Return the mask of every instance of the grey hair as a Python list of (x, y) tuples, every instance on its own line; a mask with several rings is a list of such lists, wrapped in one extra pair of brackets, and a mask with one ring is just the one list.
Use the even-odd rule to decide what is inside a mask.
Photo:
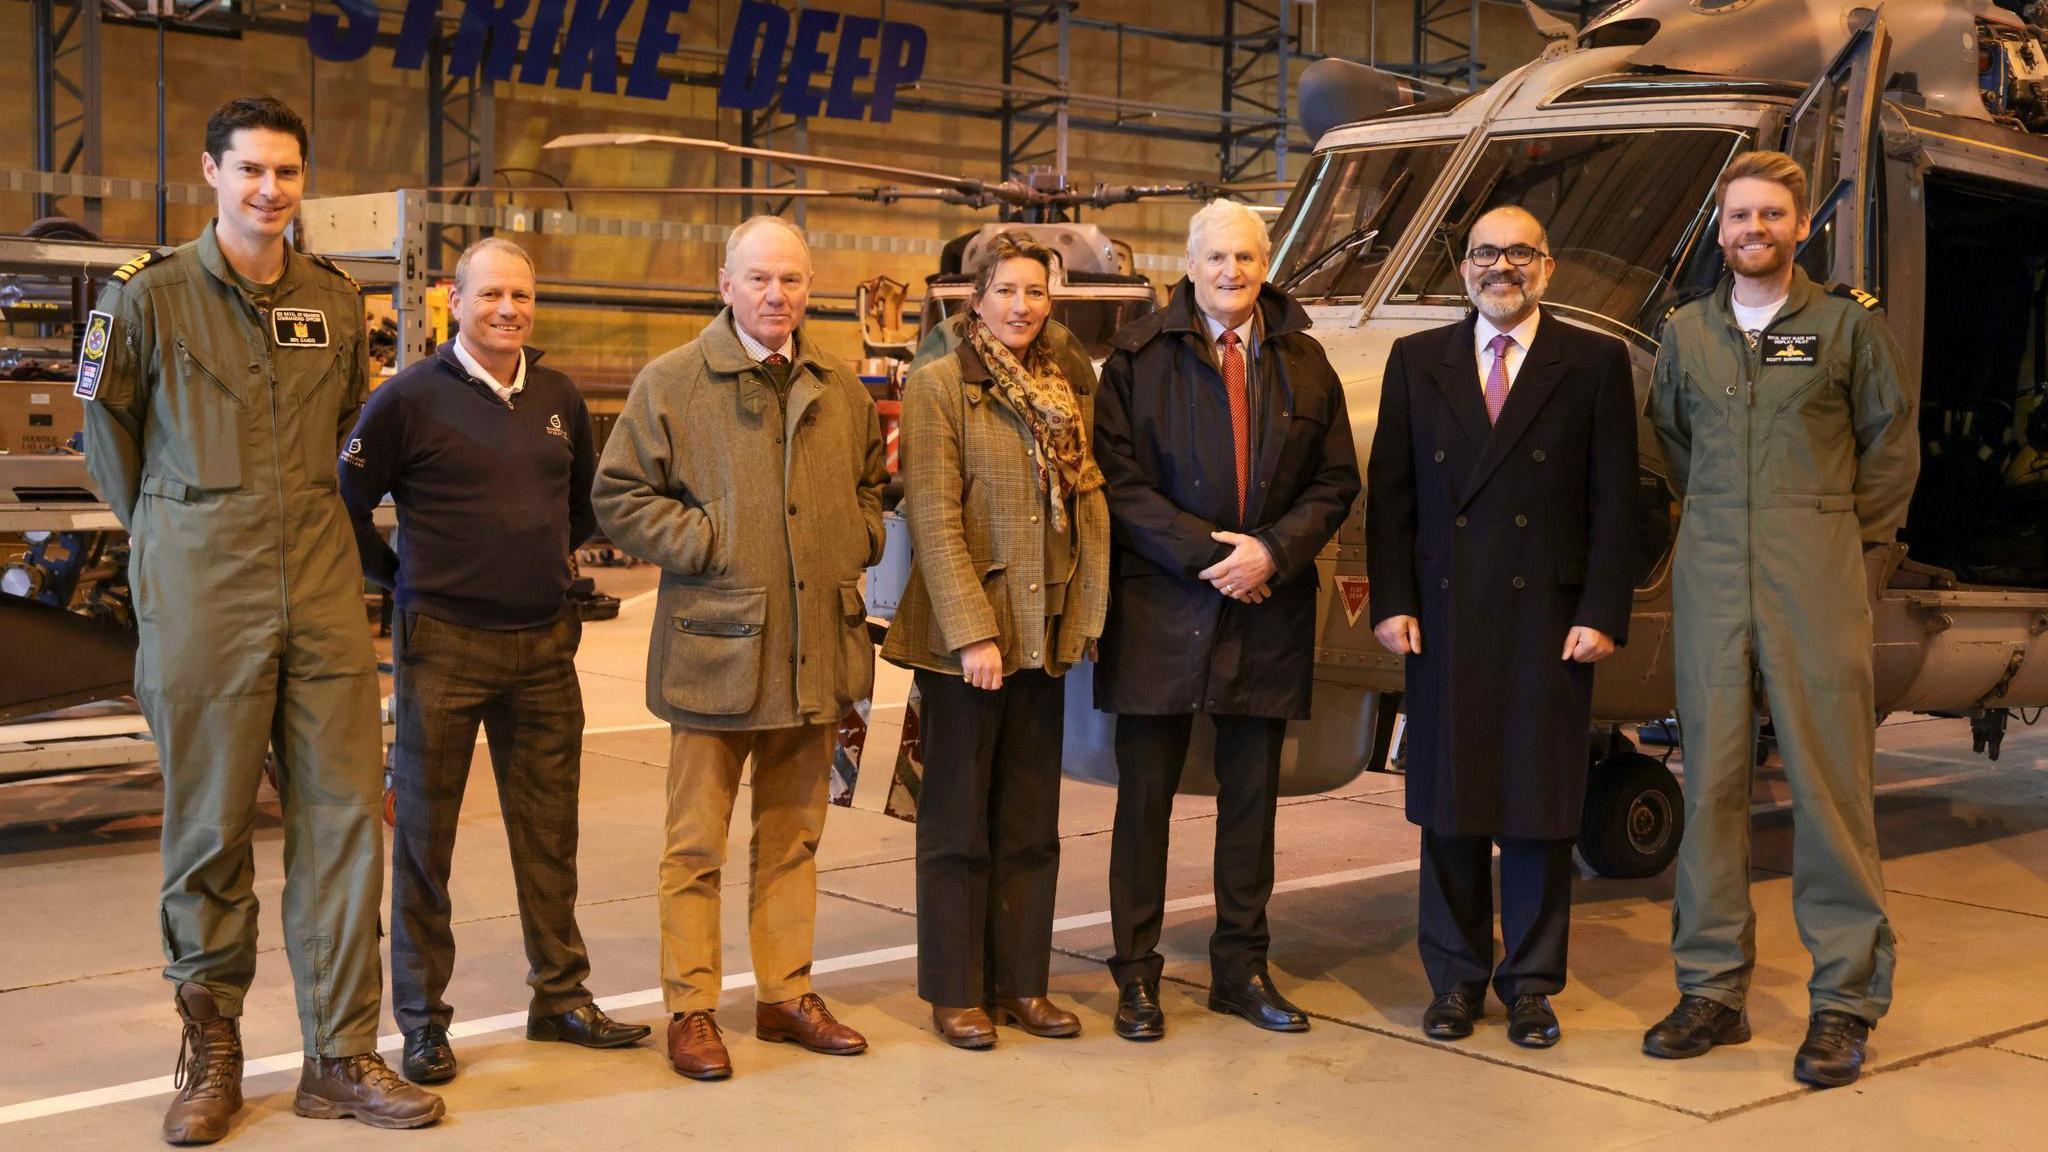
[(1242, 202), (1219, 198), (1210, 201), (1193, 215), (1189, 223), (1186, 248), (1187, 260), (1196, 260), (1200, 242), (1211, 227), (1233, 220), (1244, 220), (1252, 225), (1257, 235), (1261, 257), (1270, 260), (1272, 242), (1266, 221)]
[(745, 238), (761, 228), (769, 226), (778, 226), (786, 230), (804, 246), (806, 265), (810, 266), (810, 252), (807, 239), (802, 230), (789, 221), (779, 216), (768, 214), (758, 214), (748, 218), (732, 229), (726, 240), (721, 268), (731, 269), (739, 247)]
[(497, 236), (488, 236), (470, 245), (460, 254), (453, 273), (454, 289), (457, 295), (462, 294), (473, 258), (484, 251), (498, 251), (513, 255), (524, 261), (531, 271), (537, 272), (537, 268), (530, 254), (522, 247), (513, 241)]

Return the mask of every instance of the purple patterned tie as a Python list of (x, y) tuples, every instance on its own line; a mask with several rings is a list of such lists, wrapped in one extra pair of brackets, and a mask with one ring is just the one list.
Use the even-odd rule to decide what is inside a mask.
[(1497, 422), (1509, 391), (1510, 384), (1505, 356), (1508, 348), (1513, 347), (1516, 343), (1510, 335), (1503, 333), (1496, 335), (1486, 347), (1494, 356), (1485, 386), (1485, 401), (1490, 422)]

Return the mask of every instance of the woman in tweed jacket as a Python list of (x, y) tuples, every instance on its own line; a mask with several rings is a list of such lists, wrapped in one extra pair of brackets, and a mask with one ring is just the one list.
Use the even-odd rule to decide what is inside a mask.
[(881, 655), (913, 670), (922, 701), (924, 772), (917, 827), (920, 995), (933, 1005), (934, 1028), (951, 1044), (974, 1049), (994, 1044), (998, 1021), (1040, 1036), (1076, 1036), (1081, 1022), (1046, 998), (1059, 844), (1058, 823), (1065, 670), (1087, 653), (1106, 615), (1109, 530), (1102, 480), (1090, 453), (1095, 375), (1079, 344), (1047, 332), (1054, 253), (1021, 233), (1005, 233), (991, 244), (956, 351), (915, 372), (907, 385), (903, 423), (904, 508), (915, 552), (913, 574)]

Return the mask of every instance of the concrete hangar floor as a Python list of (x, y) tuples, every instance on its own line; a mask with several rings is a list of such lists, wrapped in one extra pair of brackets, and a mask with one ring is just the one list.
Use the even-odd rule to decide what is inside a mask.
[[(640, 706), (652, 573), (638, 569), (598, 574), (628, 604), (618, 620), (589, 625), (579, 663), (590, 714), (584, 761), (580, 920), (594, 957), (593, 991), (620, 1018), (656, 1025), (656, 1039), (620, 1053), (525, 1041), (523, 964), (502, 822), (481, 747), (467, 798), (453, 883), (459, 957), (450, 997), (462, 1074), (445, 1088), (449, 1118), (425, 1131), (392, 1133), (291, 1115), (299, 1045), (277, 919), (281, 830), (272, 822), (257, 837), (265, 944), (245, 1020), (248, 1103), (227, 1144), (271, 1149), (362, 1148), (1155, 1149), (1697, 1149), (1904, 1150), (2048, 1148), (2048, 729), (2014, 729), (1997, 765), (1970, 755), (1965, 722), (1906, 717), (1880, 731), (1879, 820), (1899, 954), (1896, 1008), (1871, 1039), (1871, 1068), (1854, 1088), (1812, 1094), (1790, 1079), (1791, 1053), (1802, 1035), (1808, 962), (1790, 919), (1791, 830), (1782, 775), (1759, 777), (1754, 869), (1760, 951), (1750, 1044), (1674, 1065), (1639, 1055), (1640, 1033), (1673, 1002), (1667, 943), (1672, 879), (1576, 884), (1570, 986), (1556, 1001), (1566, 1039), (1547, 1053), (1509, 1045), (1499, 1005), (1472, 1040), (1445, 1046), (1422, 1038), (1418, 1018), (1429, 996), (1414, 950), (1416, 833), (1402, 818), (1400, 778), (1370, 773), (1338, 793), (1286, 801), (1280, 811), (1272, 962), (1278, 984), (1315, 1017), (1307, 1035), (1272, 1035), (1205, 1009), (1213, 805), (1190, 798), (1178, 805), (1170, 876), (1165, 1041), (1139, 1046), (1112, 1035), (1106, 878), (1113, 793), (1091, 784), (1067, 783), (1053, 992), (1083, 1015), (1081, 1038), (1042, 1041), (1008, 1028), (990, 1052), (952, 1050), (933, 1034), (914, 986), (913, 826), (866, 810), (834, 808), (821, 849), (816, 984), (873, 1046), (857, 1059), (824, 1058), (752, 1038), (743, 868), (727, 878), (725, 1008), (737, 1073), (728, 1083), (698, 1084), (674, 1076), (661, 1056), (653, 898), (667, 738)], [(0, 1021), (0, 1149), (154, 1148), (179, 1043), (154, 928), (158, 862), (154, 819), (104, 817), (151, 807), (150, 772), (68, 785), (62, 794), (0, 796)], [(746, 859), (745, 820), (733, 829), (731, 860)]]

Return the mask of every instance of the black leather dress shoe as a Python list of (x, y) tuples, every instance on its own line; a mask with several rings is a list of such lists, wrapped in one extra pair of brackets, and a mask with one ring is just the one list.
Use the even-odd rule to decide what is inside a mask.
[(1561, 1034), (1558, 1020), (1546, 997), (1539, 994), (1526, 994), (1515, 997), (1509, 1007), (1508, 1022), (1508, 1036), (1512, 1043), (1527, 1048), (1549, 1048), (1559, 1041)]
[(593, 1003), (587, 1003), (569, 1011), (551, 1016), (528, 1016), (527, 1039), (539, 1041), (560, 1041), (591, 1048), (607, 1049), (631, 1046), (648, 1036), (651, 1030), (648, 1026), (622, 1024), (611, 1019)]
[(1260, 971), (1242, 980), (1230, 981), (1217, 980), (1212, 986), (1208, 1001), (1209, 1010), (1236, 1015), (1263, 1029), (1286, 1032), (1308, 1031), (1309, 1023), (1306, 1015), (1277, 992), (1266, 973)]
[(1425, 1034), (1431, 1038), (1441, 1040), (1451, 1040), (1469, 1037), (1474, 1029), (1474, 1022), (1484, 1014), (1483, 995), (1475, 997), (1463, 992), (1455, 991), (1434, 998), (1423, 1015), (1422, 1024)]
[(1666, 1017), (1647, 1031), (1643, 1043), (1644, 1054), (1667, 1059), (1682, 1059), (1702, 1055), (1715, 1046), (1739, 1044), (1749, 1041), (1751, 1035), (1746, 1009), (1732, 1008), (1702, 996), (1686, 994)]
[(1822, 1088), (1841, 1087), (1859, 1079), (1870, 1025), (1861, 1019), (1838, 1010), (1822, 1010), (1811, 1015), (1807, 1036), (1795, 1055), (1794, 1073), (1796, 1080)]
[(431, 1084), (449, 1081), (457, 1074), (457, 1062), (444, 1027), (428, 1023), (405, 1033), (401, 1065), (404, 1078), (416, 1084)]
[(1165, 1018), (1154, 988), (1148, 981), (1135, 980), (1121, 987), (1118, 1007), (1114, 1020), (1114, 1029), (1117, 1035), (1127, 1040), (1148, 1041), (1160, 1039), (1165, 1032)]

